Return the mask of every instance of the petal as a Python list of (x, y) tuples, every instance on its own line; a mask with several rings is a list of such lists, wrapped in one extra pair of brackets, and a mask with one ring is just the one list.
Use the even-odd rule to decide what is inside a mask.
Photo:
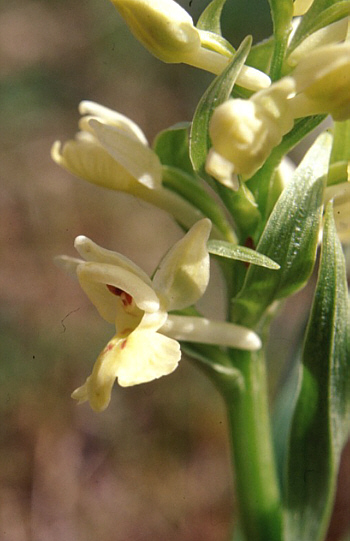
[(177, 341), (156, 332), (148, 330), (137, 330), (130, 334), (124, 342), (117, 374), (119, 385), (125, 387), (147, 382), (169, 374), (175, 370), (181, 357), (180, 345)]
[(95, 138), (86, 136), (91, 134), (84, 133), (80, 133), (76, 140), (71, 140), (65, 143), (62, 148), (60, 141), (56, 141), (52, 147), (51, 152), (51, 156), (55, 162), (76, 176), (97, 185), (114, 190), (123, 191), (132, 191), (138, 183), (136, 179), (119, 163), (112, 158), (105, 149), (103, 149)]
[[(77, 266), (77, 274), (81, 286), (89, 298), (96, 307), (101, 316), (109, 322), (118, 324), (124, 327), (126, 323), (133, 328), (139, 323), (140, 311), (153, 312), (159, 310), (159, 300), (154, 290), (136, 275), (129, 271), (120, 267), (103, 263), (85, 262)], [(123, 309), (120, 296), (113, 295), (106, 285), (113, 286), (131, 296), (134, 302), (135, 308), (131, 307), (127, 310)], [(129, 320), (130, 317), (136, 317), (134, 325)]]
[[(350, 41), (344, 43), (327, 45), (317, 48), (299, 62), (293, 73), (296, 83), (296, 89), (298, 93), (304, 91), (310, 93), (310, 97), (315, 97), (322, 92), (326, 94), (327, 89), (323, 79), (328, 76), (327, 82), (337, 84), (337, 78), (342, 78), (338, 71), (346, 70), (350, 63)], [(347, 72), (343, 72), (342, 76), (346, 79)], [(336, 73), (339, 77), (334, 77)]]
[(87, 378), (86, 382), (72, 393), (72, 398), (77, 399), (79, 404), (89, 400), (91, 407), (96, 411), (103, 411), (108, 406), (111, 397), (111, 393), (116, 377), (120, 360), (120, 347), (123, 343), (124, 339), (115, 336), (107, 345), (101, 353), (96, 361), (91, 375)]
[(78, 401), (78, 404), (81, 404), (85, 402), (89, 399), (88, 396), (88, 382), (89, 378), (87, 378), (86, 382), (81, 386), (79, 388), (75, 389), (71, 395), (72, 398)]
[(258, 335), (252, 330), (242, 326), (227, 322), (211, 320), (205, 318), (182, 316), (176, 316), (170, 315), (159, 331), (178, 340), (183, 340), (191, 342), (196, 342), (212, 344), (253, 351), (261, 348), (261, 341)]
[(66, 272), (72, 276), (76, 277), (76, 272), (78, 265), (79, 265), (83, 262), (81, 259), (75, 258), (68, 256), (63, 255), (59, 256), (55, 256), (54, 261), (57, 265), (59, 267), (66, 271)]
[(239, 183), (237, 177), (234, 172), (235, 168), (234, 164), (215, 151), (214, 148), (211, 148), (207, 156), (205, 168), (206, 172), (212, 176), (222, 184), (227, 187), (233, 189), (231, 190), (237, 191), (239, 187)]
[(152, 287), (152, 282), (145, 272), (129, 259), (121, 254), (101, 247), (88, 238), (82, 235), (76, 237), (74, 245), (80, 256), (87, 261), (92, 261), (98, 263), (106, 263), (123, 268), (131, 272), (137, 276), (151, 287)]
[(206, 245), (211, 229), (211, 223), (209, 219), (203, 219), (196, 223), (182, 239), (175, 244), (162, 261), (156, 273), (153, 281), (155, 289), (161, 296), (164, 303), (164, 309), (169, 310), (180, 309), (193, 304), (202, 296), (208, 284), (210, 271), (210, 265), (209, 256)]
[[(293, 74), (299, 94), (293, 99), (294, 113), (295, 117), (300, 116), (304, 116), (321, 113), (328, 113), (332, 115), (334, 120), (344, 121), (350, 118), (350, 42), (347, 42), (320, 47), (314, 50), (301, 60), (295, 69)], [(303, 98), (310, 102), (303, 107)]]
[(115, 127), (104, 124), (94, 119), (90, 119), (89, 124), (100, 143), (109, 154), (113, 158), (119, 163), (135, 178), (142, 184), (152, 189), (161, 185), (162, 179), (162, 169), (160, 161), (158, 157), (153, 150), (128, 135), (123, 131)]
[(89, 115), (89, 117), (94, 117), (109, 125), (114, 126), (120, 129), (130, 136), (134, 138), (144, 145), (148, 144), (147, 140), (143, 132), (137, 124), (124, 115), (106, 107), (91, 101), (82, 101), (79, 106), (79, 111), (81, 115)]
[(288, 57), (287, 61), (290, 66), (295, 66), (312, 51), (318, 47), (327, 45), (328, 44), (340, 42), (346, 39), (348, 27), (348, 18), (344, 16), (344, 18), (322, 28), (314, 32), (302, 41), (300, 45), (294, 49)]

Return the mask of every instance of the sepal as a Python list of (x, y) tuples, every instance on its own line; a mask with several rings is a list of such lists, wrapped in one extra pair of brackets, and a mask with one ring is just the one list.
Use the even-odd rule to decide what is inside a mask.
[(179, 241), (172, 248), (161, 262), (154, 277), (153, 283), (163, 301), (166, 310), (177, 310), (196, 303), (203, 294), (207, 287), (209, 280), (209, 268), (210, 264), (207, 243), (211, 228), (211, 222), (207, 219), (203, 219), (192, 227), (190, 231)]

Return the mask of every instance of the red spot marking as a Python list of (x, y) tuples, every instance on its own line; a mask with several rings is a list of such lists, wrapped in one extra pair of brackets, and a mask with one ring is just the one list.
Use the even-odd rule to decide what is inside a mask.
[(111, 343), (107, 345), (103, 351), (103, 354), (105, 354), (110, 351), (114, 348), (114, 344), (111, 344)]
[(124, 306), (128, 306), (132, 304), (133, 299), (131, 295), (119, 288), (115, 286), (108, 284), (106, 284), (106, 286), (111, 293), (121, 298), (122, 302)]
[[(250, 248), (254, 250), (256, 249), (255, 244), (253, 238), (249, 236), (245, 241), (244, 246), (248, 248)], [(244, 263), (244, 264), (247, 269), (250, 265), (249, 263), (245, 262)]]
[(255, 246), (253, 238), (249, 236), (245, 241), (244, 246), (255, 250)]
[(121, 344), (121, 348), (122, 350), (126, 347), (127, 341), (127, 339), (125, 339)]

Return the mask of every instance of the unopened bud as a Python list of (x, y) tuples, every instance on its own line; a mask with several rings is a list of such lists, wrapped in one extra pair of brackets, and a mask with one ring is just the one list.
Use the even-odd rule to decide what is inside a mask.
[(136, 38), (156, 57), (165, 62), (171, 63), (186, 62), (186, 57), (192, 55), (195, 51), (200, 49), (201, 43), (199, 32), (195, 27), (191, 16), (178, 4), (172, 0), (112, 0), (112, 2), (125, 21)]

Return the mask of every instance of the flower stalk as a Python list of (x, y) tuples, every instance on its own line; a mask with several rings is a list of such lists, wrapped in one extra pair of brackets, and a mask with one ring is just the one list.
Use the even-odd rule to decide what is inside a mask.
[(228, 416), (228, 421), (234, 469), (236, 491), (238, 499), (239, 523), (245, 539), (257, 541), (282, 541), (282, 513), (280, 491), (276, 471), (274, 452), (272, 444), (269, 411), (267, 396), (265, 360), (263, 350), (255, 353), (236, 351), (231, 353), (232, 366), (239, 371), (242, 377), (242, 385), (231, 388), (227, 377), (227, 387), (222, 390)]

